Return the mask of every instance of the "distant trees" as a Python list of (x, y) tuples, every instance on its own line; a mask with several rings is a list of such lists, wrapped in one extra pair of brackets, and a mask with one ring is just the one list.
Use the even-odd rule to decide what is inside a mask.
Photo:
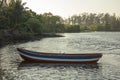
[(79, 15), (74, 15), (65, 20), (65, 24), (74, 25), (79, 25), (80, 26), (80, 30), (82, 31), (86, 30), (95, 31), (120, 31), (120, 17), (116, 17), (115, 13), (114, 15), (110, 15), (109, 13), (104, 14), (104, 13), (97, 14), (93, 13), (83, 13)]
[(59, 16), (56, 15), (56, 16), (49, 12), (50, 13), (45, 13), (41, 15), (41, 17), (43, 24), (43, 31), (46, 32), (54, 32), (52, 33), (60, 32), (64, 31), (63, 19)]
[(78, 25), (64, 25), (65, 28), (65, 32), (73, 32), (71, 33), (76, 32), (80, 32), (80, 26)]

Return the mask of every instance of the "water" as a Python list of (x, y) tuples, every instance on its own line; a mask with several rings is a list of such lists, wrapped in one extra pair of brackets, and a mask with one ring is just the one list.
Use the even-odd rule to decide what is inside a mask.
[(110, 53), (114, 53), (119, 54), (120, 50), (120, 36), (119, 38), (120, 33), (118, 32), (110, 33), (109, 31), (108, 33), (102, 32), (103, 33), (99, 32), (95, 32), (91, 33), (68, 33), (62, 34), (67, 37), (52, 38), (48, 38), (40, 40), (42, 41), (28, 42), (29, 43), (18, 45), (21, 47), (25, 47), (25, 48), (37, 51), (55, 52), (68, 53), (72, 53), (76, 52), (74, 53), (90, 52), (97, 52)]
[[(65, 36), (66, 37), (49, 38), (45, 38), (39, 41), (28, 42), (23, 44), (9, 45), (5, 47), (0, 50), (2, 55), (1, 58), (1, 64), (3, 72), (2, 75), (3, 80), (120, 80), (120, 36), (119, 38), (120, 32), (90, 32), (88, 33), (67, 33), (61, 34)], [(52, 52), (67, 53), (72, 54), (70, 53), (97, 52), (103, 53), (103, 57), (101, 58), (97, 64), (56, 64), (48, 63), (50, 64), (40, 63), (36, 63), (32, 64), (24, 62), (17, 53), (18, 53), (15, 49), (15, 47), (22, 47), (35, 51)]]

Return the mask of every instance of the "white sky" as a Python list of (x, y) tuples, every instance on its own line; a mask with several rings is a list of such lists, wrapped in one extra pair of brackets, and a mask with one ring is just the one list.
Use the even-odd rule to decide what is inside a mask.
[(107, 13), (107, 12), (111, 14), (116, 13), (119, 17), (120, 15), (120, 0), (22, 0), (23, 2), (27, 2), (26, 6), (33, 10), (34, 11), (39, 14), (46, 12), (50, 12), (54, 14), (54, 15), (58, 15), (64, 18), (65, 17), (67, 18), (68, 17), (75, 14), (79, 14), (84, 12), (93, 13)]

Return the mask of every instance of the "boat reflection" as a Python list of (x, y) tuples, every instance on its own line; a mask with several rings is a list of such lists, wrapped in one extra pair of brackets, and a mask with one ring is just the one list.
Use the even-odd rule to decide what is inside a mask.
[(56, 68), (57, 67), (63, 67), (67, 68), (71, 67), (74, 68), (87, 69), (100, 69), (102, 67), (100, 63), (93, 63), (89, 64), (91, 63), (86, 64), (88, 63), (84, 64), (80, 64), (68, 63), (70, 64), (62, 63), (32, 63), (24, 61), (23, 61), (19, 64), (18, 69), (20, 70), (27, 69), (31, 69), (36, 67), (40, 67), (38, 68), (42, 67), (51, 68), (52, 67)]

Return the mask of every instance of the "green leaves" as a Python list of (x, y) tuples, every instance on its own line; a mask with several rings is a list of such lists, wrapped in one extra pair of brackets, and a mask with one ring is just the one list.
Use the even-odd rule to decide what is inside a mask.
[(35, 18), (29, 18), (27, 22), (26, 23), (28, 27), (32, 33), (41, 33), (42, 29), (41, 25), (39, 20)]

